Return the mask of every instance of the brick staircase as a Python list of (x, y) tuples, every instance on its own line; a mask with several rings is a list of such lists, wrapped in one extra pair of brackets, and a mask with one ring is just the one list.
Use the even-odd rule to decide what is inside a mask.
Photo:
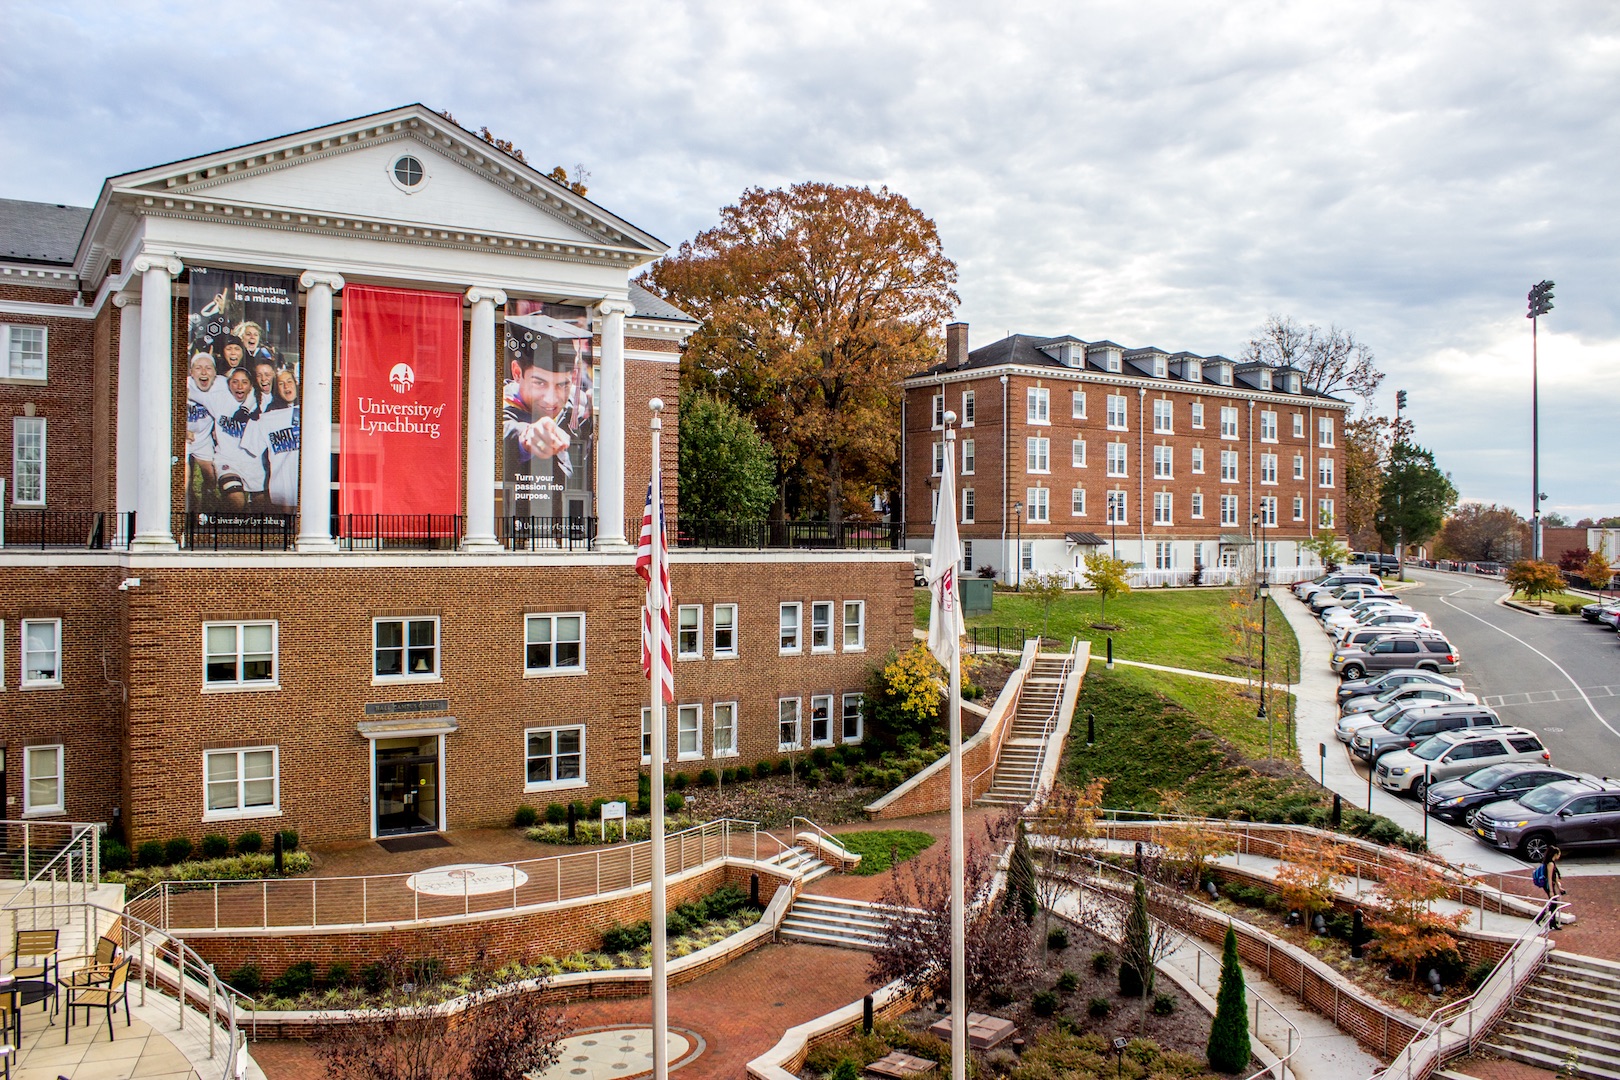
[(780, 928), (780, 936), (784, 939), (852, 949), (872, 949), (884, 940), (885, 906), (863, 901), (816, 894), (800, 894)]
[(834, 868), (802, 846), (796, 845), (780, 852), (775, 856), (765, 861), (769, 864), (776, 865), (801, 874), (805, 885), (833, 872)]
[(1559, 952), (1553, 952), (1534, 981), (1528, 985), (1505, 1020), (1491, 1034), (1486, 1048), (1507, 1058), (1556, 1072), (1573, 1051), (1578, 1054), (1577, 1076), (1602, 1080), (1620, 1080), (1620, 963)]
[(1067, 656), (1040, 655), (1036, 658), (1025, 681), (1011, 729), (1003, 742), (988, 792), (979, 798), (980, 803), (1023, 806), (1034, 796), (1050, 735), (1069, 674)]

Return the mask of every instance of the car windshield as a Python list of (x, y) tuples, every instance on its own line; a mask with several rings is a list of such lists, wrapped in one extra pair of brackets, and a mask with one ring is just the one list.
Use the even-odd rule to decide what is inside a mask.
[(1434, 761), (1450, 747), (1450, 741), (1437, 737), (1432, 737), (1415, 748), (1412, 752), (1415, 757), (1427, 761)]
[(1535, 789), (1529, 793), (1520, 797), (1518, 801), (1527, 808), (1540, 813), (1550, 813), (1559, 807), (1572, 792), (1563, 784), (1549, 784)]
[(1511, 764), (1498, 764), (1481, 769), (1462, 778), (1467, 785), (1479, 790), (1493, 790), (1503, 782), (1521, 771), (1519, 766)]
[(1407, 687), (1403, 684), (1382, 691), (1379, 695), (1379, 701), (1387, 703), (1394, 700), (1403, 694)]
[(1390, 731), (1396, 734), (1405, 734), (1417, 721), (1418, 717), (1414, 714), (1409, 713), (1389, 725)]
[(1392, 702), (1375, 711), (1372, 715), (1372, 719), (1379, 724), (1387, 723), (1403, 711), (1401, 702)]

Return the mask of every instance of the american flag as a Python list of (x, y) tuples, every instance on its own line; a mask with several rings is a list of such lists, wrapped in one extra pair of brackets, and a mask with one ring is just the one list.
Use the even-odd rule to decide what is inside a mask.
[[(642, 615), (642, 669), (645, 678), (652, 679), (653, 620), (655, 608), (659, 615), (658, 645), (662, 659), (662, 698), (667, 703), (674, 702), (672, 628), (669, 606), (670, 584), (668, 565), (668, 552), (659, 481), (656, 473), (650, 483), (639, 537), (635, 567), (638, 574), (647, 585)], [(655, 504), (658, 515), (656, 532), (658, 579), (655, 583), (652, 576), (655, 536), (653, 517)]]

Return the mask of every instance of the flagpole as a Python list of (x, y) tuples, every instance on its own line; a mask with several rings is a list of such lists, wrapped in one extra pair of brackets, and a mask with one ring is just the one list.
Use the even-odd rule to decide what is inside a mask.
[(651, 624), (654, 644), (650, 650), (651, 802), (651, 977), (653, 1080), (668, 1080), (669, 1070), (667, 1041), (668, 1023), (667, 950), (663, 765), (665, 761), (666, 721), (662, 691), (664, 680), (661, 626), (668, 599), (662, 591), (664, 550), (661, 481), (661, 412), (665, 403), (655, 397), (648, 403), (651, 413), (652, 511), (653, 530), (649, 594), (652, 599)]
[[(952, 1080), (966, 1080), (967, 1039), (965, 931), (965, 868), (961, 711), (960, 638), (952, 632), (950, 654), (948, 712), (949, 729), (951, 941), (951, 1044)], [(944, 468), (949, 481), (950, 504), (941, 498), (938, 516), (949, 515), (953, 526), (955, 515), (955, 415), (948, 410), (944, 415)], [(945, 581), (945, 587), (956, 593), (956, 573), (953, 565)]]

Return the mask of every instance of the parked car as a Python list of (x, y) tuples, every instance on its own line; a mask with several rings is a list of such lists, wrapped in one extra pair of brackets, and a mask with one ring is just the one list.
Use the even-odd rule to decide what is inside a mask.
[(1341, 716), (1359, 715), (1371, 713), (1393, 701), (1412, 701), (1423, 700), (1439, 703), (1451, 703), (1474, 704), (1478, 699), (1471, 693), (1460, 689), (1424, 683), (1411, 683), (1387, 689), (1378, 695), (1366, 695), (1349, 699), (1340, 705)]
[(1350, 606), (1330, 607), (1321, 613), (1320, 619), (1325, 631), (1335, 634), (1347, 626), (1368, 624), (1375, 615), (1396, 612), (1414, 612), (1412, 608), (1397, 600), (1374, 599), (1360, 602)]
[(1368, 727), (1357, 731), (1351, 741), (1352, 753), (1374, 766), (1382, 756), (1394, 750), (1414, 748), (1430, 737), (1445, 731), (1502, 726), (1499, 717), (1491, 709), (1478, 705), (1432, 705), (1404, 711), (1385, 727)]
[(1433, 629), (1426, 612), (1391, 610), (1384, 612), (1374, 613), (1363, 620), (1352, 624), (1335, 628), (1332, 633), (1336, 640), (1345, 636), (1355, 627), (1377, 628), (1386, 627), (1404, 629)]
[(1581, 615), (1584, 620), (1595, 624), (1600, 622), (1600, 614), (1605, 612), (1612, 613), (1620, 611), (1620, 600), (1595, 601), (1582, 607)]
[(1361, 679), (1370, 671), (1412, 668), (1442, 672), (1454, 671), (1460, 663), (1460, 653), (1444, 637), (1409, 635), (1402, 634), (1373, 641), (1358, 649), (1335, 649), (1331, 662), (1333, 669), (1345, 679)]
[(1336, 724), (1336, 736), (1342, 743), (1352, 743), (1356, 733), (1364, 729), (1384, 727), (1406, 712), (1430, 706), (1433, 702), (1421, 700), (1392, 701), (1372, 712), (1352, 714), (1340, 717)]
[(1349, 585), (1363, 585), (1376, 586), (1380, 584), (1379, 580), (1375, 575), (1362, 571), (1345, 571), (1324, 576), (1295, 586), (1295, 593), (1302, 599), (1307, 599), (1317, 591)]
[(1334, 590), (1326, 590), (1313, 595), (1310, 601), (1314, 609), (1319, 613), (1331, 608), (1353, 606), (1369, 600), (1380, 599), (1398, 602), (1399, 598), (1393, 593), (1388, 592), (1377, 586), (1355, 585)]
[(1396, 555), (1388, 553), (1381, 553), (1376, 555), (1376, 562), (1369, 560), (1368, 567), (1375, 568), (1376, 572), (1384, 576), (1397, 573), (1400, 565)]
[(1464, 689), (1462, 680), (1430, 671), (1413, 669), (1395, 669), (1373, 678), (1342, 682), (1338, 688), (1338, 699), (1341, 703), (1351, 698), (1369, 694), (1378, 694), (1395, 686), (1416, 683), (1426, 683), (1448, 687), (1459, 690)]
[(1363, 649), (1372, 642), (1394, 637), (1435, 638), (1444, 638), (1443, 634), (1436, 630), (1402, 630), (1386, 627), (1376, 628), (1357, 628), (1333, 645), (1336, 653), (1348, 651), (1352, 649)]
[(1475, 838), (1496, 848), (1514, 852), (1529, 862), (1543, 862), (1551, 844), (1564, 849), (1620, 845), (1620, 781), (1584, 776), (1575, 779), (1543, 785), (1510, 801), (1489, 803), (1477, 811), (1474, 821)]
[(1478, 810), (1489, 803), (1515, 799), (1522, 794), (1546, 784), (1575, 778), (1577, 774), (1537, 763), (1510, 762), (1490, 765), (1456, 779), (1431, 784), (1426, 795), (1426, 809), (1431, 815), (1446, 820), (1463, 822), (1472, 827)]
[(1437, 733), (1410, 750), (1390, 750), (1377, 761), (1374, 780), (1382, 787), (1398, 794), (1408, 794), (1420, 800), (1425, 799), (1429, 785), (1435, 781), (1454, 779), (1477, 770), (1482, 764), (1511, 762), (1522, 763), (1539, 761), (1550, 765), (1551, 755), (1535, 732), (1516, 727), (1500, 727), (1492, 729), (1462, 729)]

